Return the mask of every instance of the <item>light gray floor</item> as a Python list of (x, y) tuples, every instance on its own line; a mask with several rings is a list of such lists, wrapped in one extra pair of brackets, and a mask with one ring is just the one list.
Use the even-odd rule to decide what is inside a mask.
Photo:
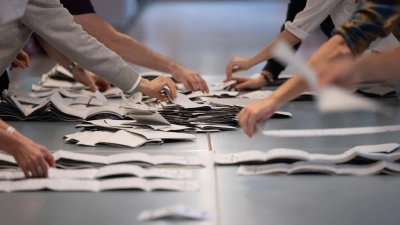
[[(234, 175), (238, 166), (216, 167), (210, 164), (206, 168), (196, 172), (196, 179), (200, 180), (203, 189), (197, 193), (179, 193), (162, 191), (147, 193), (140, 191), (117, 191), (101, 193), (46, 192), (0, 193), (0, 212), (1, 224), (13, 225), (38, 224), (42, 225), (53, 224), (138, 224), (135, 218), (140, 211), (179, 202), (218, 212), (219, 217), (215, 220), (203, 223), (194, 221), (167, 221), (172, 224), (255, 224), (398, 224), (400, 204), (397, 198), (400, 178), (392, 176), (351, 177), (341, 177), (310, 175), (241, 177)], [(287, 1), (248, 1), (252, 4), (246, 4), (242, 1), (172, 1), (172, 3), (156, 2), (148, 7), (128, 33), (155, 50), (202, 74), (220, 74), (213, 76), (206, 76), (206, 81), (215, 82), (222, 79), (227, 61), (234, 55), (249, 56), (255, 53), (275, 37), (284, 19)], [(86, 148), (64, 143), (61, 137), (66, 134), (78, 131), (74, 127), (77, 123), (10, 122), (22, 133), (35, 141), (48, 146), (52, 150), (62, 149), (97, 154), (108, 154), (132, 151), (140, 151), (156, 154), (198, 155), (207, 158), (209, 163), (213, 153), (237, 152), (247, 150), (266, 150), (278, 147), (297, 148), (312, 152), (335, 154), (341, 153), (356, 145), (398, 142), (400, 132), (385, 134), (319, 138), (270, 138), (259, 136), (249, 139), (240, 131), (205, 134), (199, 134), (195, 142), (169, 143), (158, 146), (152, 145), (137, 149), (103, 147), (99, 148)], [(293, 113), (293, 119), (281, 119), (269, 120), (266, 125), (266, 129), (295, 129), (322, 128), (400, 124), (400, 109), (398, 101), (386, 100), (382, 102), (394, 110), (394, 118), (372, 113), (348, 114), (329, 116), (320, 116), (311, 102), (300, 102), (290, 103), (281, 109)], [(32, 82), (36, 82), (43, 72), (47, 72), (55, 62), (45, 57), (32, 59), (32, 66), (24, 71), (19, 70), (12, 73), (12, 86), (29, 89)], [(301, 55), (308, 57), (325, 39), (320, 31), (316, 31), (310, 41), (304, 44), (300, 51)], [(248, 75), (259, 72), (262, 67), (260, 65), (242, 74)], [(294, 73), (293, 69), (289, 67), (285, 73)], [(141, 71), (146, 69), (134, 67)]]

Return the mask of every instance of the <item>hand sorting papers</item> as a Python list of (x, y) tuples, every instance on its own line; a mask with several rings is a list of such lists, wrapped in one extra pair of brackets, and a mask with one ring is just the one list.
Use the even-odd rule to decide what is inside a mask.
[(328, 86), (322, 89), (318, 87), (317, 82), (317, 74), (309, 67), (306, 64), (303, 60), (294, 54), (293, 49), (292, 51), (286, 42), (280, 42), (276, 44), (273, 50), (274, 54), (277, 58), (281, 62), (286, 64), (293, 63), (300, 72), (312, 90), (316, 93), (317, 97), (317, 104), (318, 108), (322, 113), (326, 113), (344, 111), (349, 111), (364, 110), (371, 111), (386, 112), (380, 105), (375, 102), (353, 95), (349, 93), (345, 90), (336, 86)]

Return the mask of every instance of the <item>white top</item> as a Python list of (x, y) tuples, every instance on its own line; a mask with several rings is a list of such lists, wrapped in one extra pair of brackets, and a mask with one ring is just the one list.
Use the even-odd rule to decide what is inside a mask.
[[(330, 15), (336, 28), (341, 25), (350, 18), (354, 11), (357, 5), (354, 0), (308, 0), (305, 9), (297, 14), (293, 22), (288, 21), (285, 25), (285, 29), (303, 41), (307, 41), (310, 36), (310, 32), (314, 30)], [(400, 44), (392, 33), (384, 38), (379, 38), (372, 42), (368, 49), (363, 53), (370, 53), (372, 50), (380, 52), (386, 51), (400, 46)]]

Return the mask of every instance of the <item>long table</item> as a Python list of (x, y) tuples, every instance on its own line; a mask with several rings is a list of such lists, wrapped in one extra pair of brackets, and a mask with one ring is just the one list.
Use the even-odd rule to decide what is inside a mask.
[[(140, 223), (135, 219), (140, 211), (165, 206), (176, 203), (183, 203), (216, 212), (218, 217), (212, 221), (166, 220), (169, 224), (222, 224), (226, 225), (245, 224), (278, 224), (282, 225), (301, 224), (398, 224), (398, 216), (400, 212), (400, 202), (396, 199), (400, 182), (399, 176), (370, 176), (362, 177), (348, 176), (302, 175), (280, 176), (282, 175), (245, 177), (236, 175), (237, 166), (214, 166), (212, 162), (213, 154), (254, 150), (266, 151), (277, 147), (302, 149), (312, 153), (339, 154), (357, 145), (379, 144), (393, 142), (399, 142), (400, 132), (336, 137), (282, 138), (266, 137), (258, 134), (250, 140), (241, 130), (206, 134), (196, 134), (198, 140), (194, 141), (142, 146), (137, 149), (102, 147), (84, 147), (64, 143), (61, 136), (78, 131), (73, 127), (79, 123), (65, 122), (46, 123), (42, 122), (10, 122), (11, 125), (28, 137), (52, 150), (62, 149), (86, 153), (104, 155), (127, 152), (145, 152), (152, 154), (195, 155), (203, 157), (208, 161), (207, 168), (195, 170), (195, 178), (201, 182), (201, 191), (193, 193), (183, 193), (163, 191), (150, 192), (136, 191), (113, 191), (98, 193), (76, 192), (53, 192), (49, 191), (33, 192), (0, 193), (0, 212), (1, 224), (13, 225), (38, 224), (42, 225), (53, 224), (157, 224), (156, 222)], [(381, 102), (393, 110), (393, 116), (387, 116), (375, 113), (350, 113), (321, 116), (316, 110), (313, 102), (291, 102), (280, 110), (292, 112), (293, 119), (272, 119), (267, 122), (264, 129), (305, 129), (374, 126), (400, 124), (400, 103), (394, 99), (388, 99)], [(216, 76), (209, 79), (217, 80)]]

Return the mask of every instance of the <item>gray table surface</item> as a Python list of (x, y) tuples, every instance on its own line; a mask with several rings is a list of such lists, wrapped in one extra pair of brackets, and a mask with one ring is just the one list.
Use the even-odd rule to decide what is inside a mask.
[[(399, 132), (378, 134), (336, 137), (300, 138), (275, 138), (258, 135), (250, 139), (240, 130), (216, 133), (204, 134), (196, 134), (198, 140), (189, 142), (169, 143), (161, 145), (149, 145), (136, 149), (105, 147), (84, 147), (64, 143), (61, 136), (78, 131), (73, 127), (78, 123), (9, 122), (16, 128), (28, 137), (52, 150), (62, 149), (103, 155), (135, 151), (147, 152), (152, 154), (200, 155), (208, 159), (208, 167), (196, 171), (196, 179), (201, 180), (201, 191), (194, 193), (183, 193), (160, 191), (147, 193), (140, 191), (114, 191), (98, 193), (70, 192), (56, 192), (46, 191), (38, 192), (0, 193), (0, 210), (1, 224), (19, 225), (32, 224), (141, 224), (136, 221), (136, 217), (140, 211), (165, 206), (179, 202), (217, 212), (219, 217), (215, 220), (202, 222), (186, 220), (181, 221), (167, 220), (170, 224), (255, 224), (398, 224), (398, 216), (400, 212), (400, 203), (396, 197), (400, 183), (400, 178), (393, 176), (370, 176), (366, 177), (311, 175), (277, 176), (261, 176), (247, 177), (235, 175), (238, 166), (212, 166), (212, 152), (220, 153), (235, 152), (250, 150), (266, 150), (279, 147), (301, 149), (315, 153), (339, 154), (356, 145), (377, 144), (392, 142), (399, 142)], [(323, 116), (319, 115), (312, 102), (291, 102), (280, 110), (292, 112), (294, 119), (272, 119), (267, 122), (264, 129), (304, 129), (391, 125), (400, 123), (400, 109), (398, 100), (379, 100), (393, 110), (393, 117), (372, 113), (351, 113)], [(207, 76), (208, 82), (218, 82), (220, 77)], [(30, 84), (23, 84), (24, 89), (29, 89)], [(157, 224), (155, 221), (143, 224)]]

